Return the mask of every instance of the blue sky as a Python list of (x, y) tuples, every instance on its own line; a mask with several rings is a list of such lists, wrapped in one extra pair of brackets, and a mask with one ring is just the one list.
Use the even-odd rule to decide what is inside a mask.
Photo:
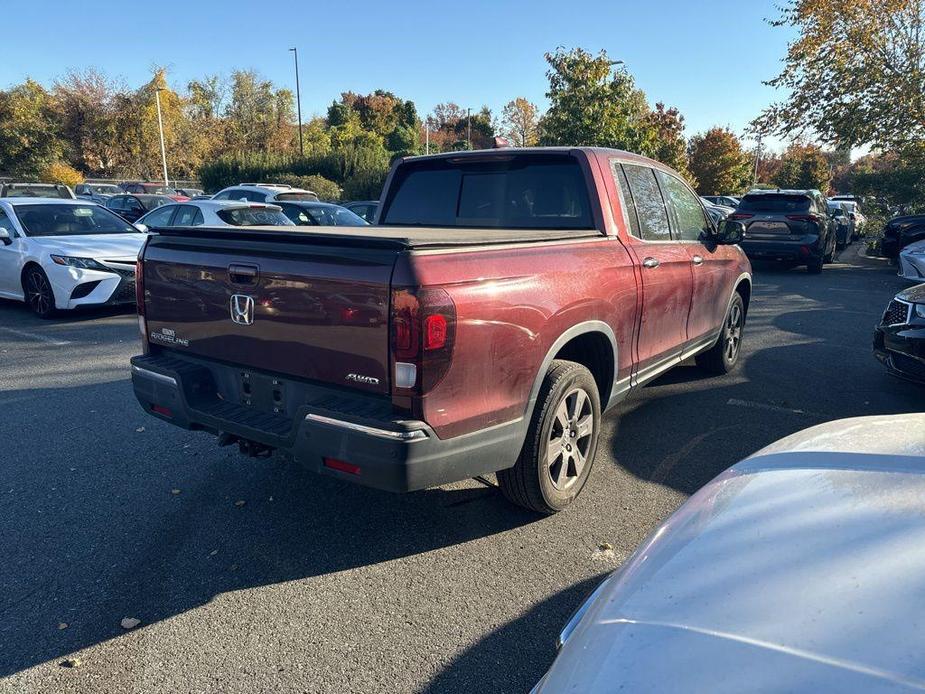
[(613, 59), (623, 59), (652, 104), (659, 101), (678, 107), (686, 117), (688, 136), (715, 125), (729, 125), (738, 133), (776, 94), (761, 82), (777, 74), (791, 34), (764, 21), (777, 15), (773, 0), (688, 0), (532, 2), (417, 2), (356, 0), (337, 3), (274, 3), (192, 0), (182, 3), (65, 3), (33, 0), (16, 4), (14, 23), (7, 24), (0, 50), (0, 89), (22, 81), (27, 75), (47, 85), (70, 69), (94, 66), (134, 87), (149, 79), (153, 65), (167, 66), (171, 85), (181, 89), (190, 79), (212, 73), (227, 74), (234, 68), (253, 68), (279, 85), (294, 86), (291, 46), (299, 47), (303, 116), (321, 113), (343, 91), (367, 92), (382, 87), (415, 102), (422, 117), (437, 103), (448, 100), (475, 109), (486, 103), (498, 114), (506, 101), (522, 95), (544, 108), (546, 86), (544, 53), (560, 46), (607, 50)]

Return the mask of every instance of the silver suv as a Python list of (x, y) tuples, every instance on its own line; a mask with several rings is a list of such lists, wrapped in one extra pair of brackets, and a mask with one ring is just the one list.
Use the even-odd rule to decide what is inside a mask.
[(226, 188), (213, 195), (212, 200), (244, 200), (253, 202), (270, 203), (281, 201), (319, 201), (318, 195), (312, 191), (293, 187), (287, 184), (273, 183), (241, 183), (236, 186)]

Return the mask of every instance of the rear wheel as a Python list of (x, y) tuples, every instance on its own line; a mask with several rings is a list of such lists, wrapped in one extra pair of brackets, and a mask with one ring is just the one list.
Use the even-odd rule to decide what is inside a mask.
[(574, 501), (587, 481), (596, 452), (600, 427), (600, 402), (597, 386), (591, 373), (582, 365), (571, 361), (555, 360), (550, 366), (544, 379), (522, 451), (514, 467), (497, 473), (498, 482), (504, 496), (514, 503), (540, 513), (551, 514), (562, 510)]
[(739, 357), (745, 318), (744, 302), (741, 295), (736, 291), (727, 311), (721, 333), (715, 345), (707, 351), (700, 354), (695, 357), (696, 364), (706, 370), (716, 374), (725, 374), (731, 371), (736, 365)]
[(809, 274), (821, 274), (823, 269), (823, 259), (819, 258), (821, 259), (810, 261), (807, 265), (807, 270)]
[(23, 285), (26, 302), (33, 313), (42, 318), (49, 318), (55, 314), (55, 297), (49, 281), (43, 270), (37, 266), (30, 266), (24, 274)]

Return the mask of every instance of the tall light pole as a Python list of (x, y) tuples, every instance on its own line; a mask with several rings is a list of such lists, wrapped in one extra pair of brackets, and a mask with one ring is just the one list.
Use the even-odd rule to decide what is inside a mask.
[(471, 135), (471, 109), (467, 108), (467, 145), (469, 150), (472, 150)]
[(169, 188), (166, 158), (165, 149), (165, 145), (159, 94), (164, 88), (157, 87), (155, 92), (159, 131), (161, 156), (162, 160), (163, 174), (165, 187)]
[(297, 110), (299, 135), (300, 155), (304, 157), (303, 136), (302, 129), (301, 106), (299, 76), (298, 56), (297, 47), (289, 48), (289, 51), (294, 53), (296, 83), (297, 95)]
[(757, 137), (757, 143), (755, 161), (753, 181), (753, 186), (757, 185), (759, 160), (761, 155), (762, 135), (759, 133)]

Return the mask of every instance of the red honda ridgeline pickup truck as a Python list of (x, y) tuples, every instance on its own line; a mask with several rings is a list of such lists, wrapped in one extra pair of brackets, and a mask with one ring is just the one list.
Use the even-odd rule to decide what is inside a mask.
[(616, 150), (581, 148), (537, 148), (462, 152), (402, 159), (393, 166), (382, 194), (376, 226), (361, 228), (192, 228), (155, 230), (140, 255), (136, 283), (144, 354), (131, 359), (134, 390), (145, 411), (184, 428), (209, 431), (253, 456), (281, 450), (324, 474), (387, 490), (408, 491), (495, 472), (503, 493), (513, 502), (546, 514), (564, 509), (582, 491), (596, 453), (602, 412), (645, 383), (693, 354), (710, 371), (724, 373), (736, 365), (751, 291), (750, 264), (738, 246), (742, 225), (733, 221), (714, 229), (695, 192), (672, 170), (651, 160)]

